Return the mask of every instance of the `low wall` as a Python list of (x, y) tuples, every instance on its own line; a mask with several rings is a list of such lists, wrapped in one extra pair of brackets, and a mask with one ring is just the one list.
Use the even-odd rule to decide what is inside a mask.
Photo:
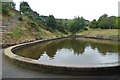
[(43, 40), (38, 40), (33, 42), (20, 44), (18, 45), (12, 46), (4, 50), (4, 53), (7, 58), (8, 56), (8, 60), (9, 58), (13, 63), (18, 65), (24, 67), (31, 69), (37, 70), (38, 71), (51, 73), (64, 74), (70, 74), (74, 75), (85, 74), (118, 74), (119, 65), (118, 62), (109, 64), (105, 64), (93, 65), (86, 65), (74, 66), (58, 65), (54, 65), (43, 63), (42, 64), (40, 63), (36, 60), (20, 56), (13, 53), (15, 51), (18, 49), (31, 45), (33, 45), (39, 43), (50, 41), (64, 38), (69, 38), (67, 37), (63, 37), (59, 38), (55, 38)]

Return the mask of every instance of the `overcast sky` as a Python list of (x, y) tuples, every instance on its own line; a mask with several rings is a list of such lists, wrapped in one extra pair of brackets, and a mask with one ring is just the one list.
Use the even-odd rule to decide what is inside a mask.
[[(75, 17), (73, 16), (82, 16), (86, 19), (90, 20), (97, 19), (102, 15), (105, 13), (106, 13), (110, 16), (118, 16), (118, 4), (119, 0), (24, 0), (25, 1), (27, 1), (32, 9), (35, 11), (36, 11), (41, 15), (49, 15), (51, 14), (55, 16), (55, 18), (66, 18), (71, 19)], [(19, 9), (19, 2), (23, 1), (23, 0), (12, 0), (17, 4), (16, 8)]]

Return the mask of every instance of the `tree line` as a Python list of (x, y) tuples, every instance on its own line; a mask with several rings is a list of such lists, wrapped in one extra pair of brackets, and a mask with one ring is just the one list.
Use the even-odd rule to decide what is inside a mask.
[(120, 29), (120, 24), (119, 26), (120, 22), (120, 17), (112, 16), (108, 16), (107, 14), (103, 14), (105, 15), (100, 16), (98, 20), (94, 19), (93, 22), (92, 20), (89, 26), (92, 28), (96, 28), (107, 29)]
[[(88, 30), (89, 28), (102, 29), (120, 29), (120, 17), (114, 16), (109, 16), (106, 14), (102, 14), (104, 15), (100, 16), (98, 20), (94, 19), (95, 20), (91, 21), (84, 19), (84, 17), (78, 17), (80, 16), (73, 18), (75, 19), (57, 19), (53, 16), (55, 15), (43, 16), (45, 15), (40, 15), (35, 11), (32, 10), (28, 3), (23, 1), (24, 2), (20, 2), (20, 11), (19, 11), (21, 15), (19, 19), (20, 20), (22, 21), (26, 15), (29, 19), (29, 20), (28, 24), (32, 26), (34, 28), (39, 31), (39, 26), (40, 28), (42, 24), (43, 25), (46, 27), (42, 27), (51, 31), (57, 30), (59, 31), (67, 34), (68, 32), (73, 33), (75, 33), (81, 30)], [(9, 2), (11, 3), (3, 3), (2, 5), (3, 9), (2, 7), (2, 13), (10, 16), (9, 10), (11, 9), (15, 9), (15, 3), (13, 2)]]

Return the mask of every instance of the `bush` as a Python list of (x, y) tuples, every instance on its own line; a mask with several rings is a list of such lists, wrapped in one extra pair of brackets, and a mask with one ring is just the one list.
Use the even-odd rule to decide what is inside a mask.
[(15, 8), (15, 3), (13, 2), (4, 2), (0, 3), (2, 4), (1, 8), (2, 6), (2, 14), (9, 16), (12, 16), (13, 13), (11, 13), (11, 10)]
[(89, 26), (84, 26), (83, 30), (84, 29), (85, 30), (89, 30), (90, 29)]

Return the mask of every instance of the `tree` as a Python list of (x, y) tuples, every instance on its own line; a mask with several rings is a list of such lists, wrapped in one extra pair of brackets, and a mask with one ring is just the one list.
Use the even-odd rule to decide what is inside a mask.
[(98, 21), (98, 27), (102, 29), (110, 29), (114, 28), (114, 23), (115, 19), (114, 21), (115, 17), (116, 16), (110, 16), (109, 18), (107, 14), (105, 14), (99, 18)]
[(115, 29), (120, 29), (120, 17), (116, 17), (115, 19), (114, 26)]
[(104, 27), (104, 23), (102, 23), (106, 20), (103, 20), (109, 16), (107, 14), (103, 14), (103, 15), (99, 17), (98, 22), (98, 28), (103, 28)]
[(99, 17), (98, 22), (99, 22), (103, 19), (108, 17), (108, 15), (107, 14), (103, 14), (103, 15)]
[(65, 28), (64, 20), (62, 19), (57, 19), (56, 22), (56, 29), (64, 33), (66, 33)]
[(52, 28), (53, 29), (57, 28), (56, 27), (56, 23), (55, 19), (53, 15), (49, 15), (46, 21), (48, 26)]
[(12, 8), (15, 9), (16, 4), (13, 2), (9, 2)]
[(98, 28), (98, 23), (95, 18), (89, 25), (91, 28)]
[(2, 12), (5, 16), (6, 15), (10, 16), (11, 15), (10, 12), (12, 9), (15, 9), (15, 3), (13, 2), (2, 2)]
[(28, 3), (23, 1), (24, 2), (20, 2), (20, 11), (23, 13), (32, 11), (32, 10), (29, 5)]
[(112, 16), (108, 17), (108, 20), (109, 24), (108, 25), (110, 29), (114, 29), (115, 18), (117, 18), (115, 16)]
[(70, 28), (70, 32), (75, 33), (81, 29), (83, 29), (83, 28), (85, 25), (85, 20), (82, 16), (81, 18), (79, 17), (75, 17), (75, 18), (72, 23)]
[(65, 23), (65, 29), (68, 31), (70, 31), (71, 26), (73, 22), (73, 20), (71, 19), (67, 19)]
[(28, 22), (29, 25), (34, 28), (38, 31), (39, 31), (39, 27), (41, 26), (41, 22), (42, 22), (40, 17), (38, 13), (35, 11), (33, 11), (27, 2), (21, 2), (20, 5), (20, 10), (23, 14), (23, 15), (28, 17), (29, 21)]
[(108, 20), (109, 22), (108, 18), (103, 18), (99, 23), (99, 25), (98, 23), (99, 28), (104, 29), (108, 29), (109, 28), (108, 24), (109, 24)]

